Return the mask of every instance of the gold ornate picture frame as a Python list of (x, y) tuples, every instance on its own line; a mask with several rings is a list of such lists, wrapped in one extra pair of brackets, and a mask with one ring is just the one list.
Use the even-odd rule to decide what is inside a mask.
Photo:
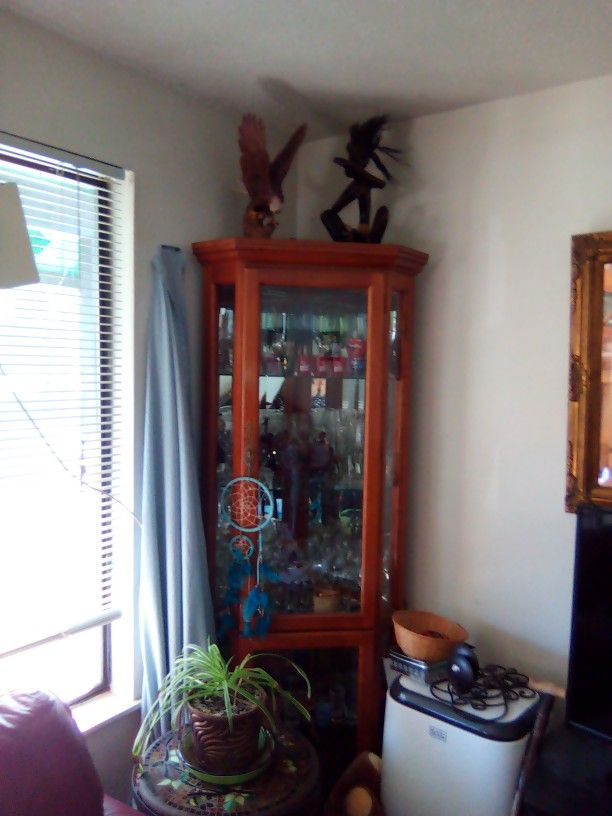
[(572, 236), (571, 321), (568, 400), (568, 439), (565, 507), (573, 513), (581, 503), (612, 507), (612, 231)]

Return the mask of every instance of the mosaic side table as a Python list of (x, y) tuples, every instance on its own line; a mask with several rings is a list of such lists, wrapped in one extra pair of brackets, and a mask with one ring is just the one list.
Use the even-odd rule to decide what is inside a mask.
[(294, 731), (284, 731), (277, 735), (274, 757), (269, 768), (258, 778), (235, 787), (216, 786), (202, 781), (190, 772), (190, 767), (184, 762), (179, 749), (179, 739), (175, 732), (166, 733), (149, 748), (141, 764), (134, 769), (132, 784), (135, 804), (141, 812), (154, 816), (179, 816), (184, 813), (199, 816), (313, 816), (319, 806), (319, 763), (315, 750), (307, 739)]

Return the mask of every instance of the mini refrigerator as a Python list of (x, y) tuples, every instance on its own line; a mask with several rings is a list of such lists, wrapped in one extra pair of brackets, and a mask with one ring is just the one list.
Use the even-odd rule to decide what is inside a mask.
[(392, 682), (387, 694), (384, 725), (382, 763), (382, 800), (386, 816), (450, 816), (455, 813), (461, 816), (509, 816), (522, 760), (535, 718), (539, 697), (519, 698), (508, 703), (507, 710), (495, 706), (476, 711), (469, 706), (457, 707), (435, 698), (427, 685), (413, 678), (401, 675)]

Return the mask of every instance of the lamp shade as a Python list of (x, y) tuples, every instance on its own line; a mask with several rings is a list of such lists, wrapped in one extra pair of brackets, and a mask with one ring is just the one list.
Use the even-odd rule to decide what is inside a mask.
[(0, 183), (0, 288), (9, 288), (38, 282), (39, 278), (27, 229), (18, 189), (16, 183)]

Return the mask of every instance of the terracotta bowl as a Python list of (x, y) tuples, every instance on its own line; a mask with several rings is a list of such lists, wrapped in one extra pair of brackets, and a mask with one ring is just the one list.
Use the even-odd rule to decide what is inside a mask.
[(396, 640), (400, 648), (407, 656), (427, 662), (438, 662), (446, 659), (454, 647), (467, 639), (468, 633), (462, 626), (448, 619), (430, 612), (414, 610), (399, 610), (393, 613), (392, 618)]

